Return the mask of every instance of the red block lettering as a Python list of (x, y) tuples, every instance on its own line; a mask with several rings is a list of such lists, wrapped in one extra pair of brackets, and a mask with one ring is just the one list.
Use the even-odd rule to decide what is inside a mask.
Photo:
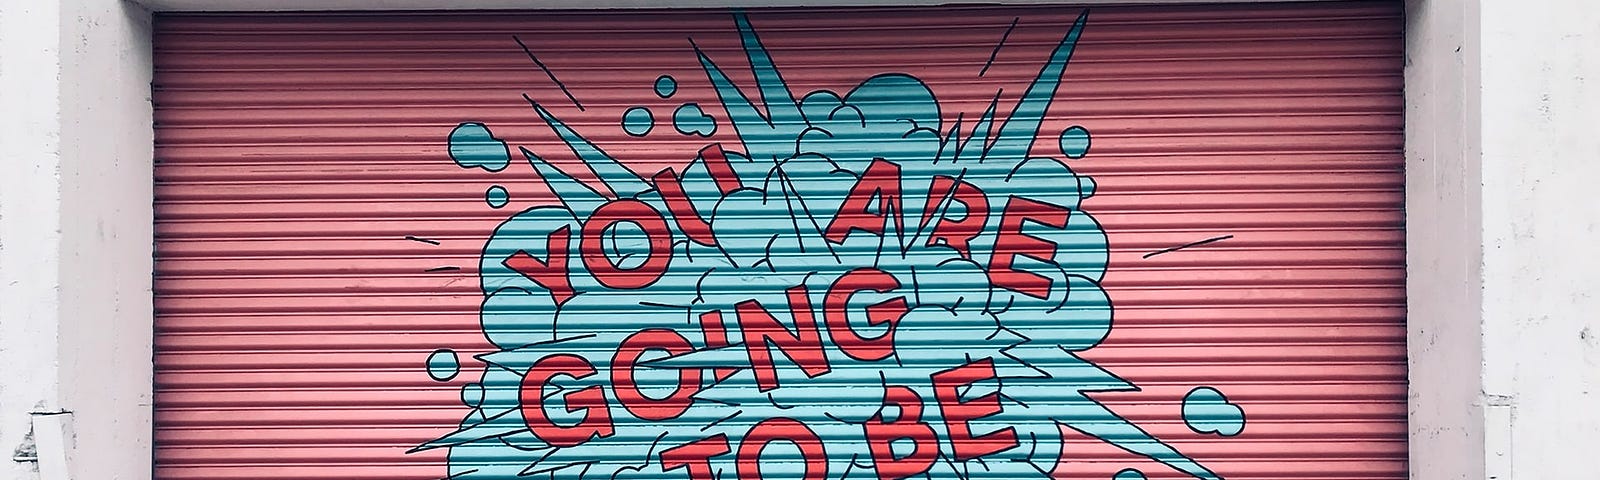
[(759, 470), (761, 452), (768, 443), (775, 441), (788, 441), (799, 447), (805, 464), (804, 480), (822, 480), (826, 478), (828, 462), (822, 443), (818, 435), (801, 422), (793, 419), (780, 417), (765, 420), (755, 425), (741, 441), (737, 456), (738, 476), (739, 480), (760, 480), (762, 477)]
[[(827, 241), (841, 244), (852, 230), (860, 230), (882, 236), (885, 232), (887, 219), (893, 216), (898, 231), (904, 232), (901, 216), (900, 166), (881, 158), (875, 158), (851, 190), (824, 234)], [(871, 213), (868, 208), (877, 197), (877, 213)]]
[(987, 221), (989, 206), (985, 193), (973, 184), (947, 176), (935, 176), (931, 188), (925, 213), (924, 226), (948, 193), (951, 202), (961, 203), (965, 210), (965, 215), (959, 220), (953, 220), (942, 215), (937, 219), (931, 235), (926, 245), (932, 246), (942, 243), (955, 249), (965, 258), (970, 260), (970, 241), (980, 235)]
[(868, 323), (873, 326), (888, 324), (888, 330), (876, 338), (864, 338), (850, 327), (846, 311), (849, 299), (857, 292), (867, 290), (884, 293), (900, 287), (900, 283), (890, 274), (875, 268), (860, 268), (847, 272), (833, 283), (824, 301), (824, 320), (834, 341), (846, 355), (858, 360), (875, 361), (890, 357), (894, 352), (893, 345), (895, 327), (909, 309), (903, 295), (868, 306), (866, 310)]
[(743, 187), (742, 183), (727, 160), (725, 151), (721, 147), (719, 143), (708, 145), (698, 153), (710, 175), (714, 179), (720, 190), (724, 195), (731, 193)]
[(956, 461), (965, 461), (1013, 448), (1018, 445), (1014, 428), (1008, 427), (984, 435), (974, 436), (969, 422), (1001, 412), (997, 393), (991, 393), (967, 402), (961, 402), (958, 390), (968, 385), (997, 377), (992, 359), (986, 358), (959, 367), (935, 373), (930, 376), (935, 394), (948, 430)]
[(700, 390), (700, 370), (695, 368), (680, 368), (678, 382), (675, 390), (665, 398), (654, 399), (644, 395), (639, 389), (634, 377), (634, 366), (640, 356), (648, 350), (663, 350), (672, 356), (691, 352), (694, 348), (687, 339), (670, 329), (654, 328), (640, 331), (631, 335), (621, 342), (612, 360), (611, 378), (618, 401), (636, 417), (645, 420), (665, 420), (678, 417), (693, 403), (691, 397)]
[[(662, 276), (671, 258), (671, 233), (664, 218), (651, 206), (641, 201), (629, 199), (608, 202), (596, 210), (591, 217), (584, 222), (580, 247), (583, 263), (600, 284), (611, 288), (622, 289), (637, 289), (651, 285)], [(632, 269), (621, 269), (611, 262), (602, 247), (602, 239), (607, 229), (620, 222), (636, 223), (648, 237), (649, 251), (644, 263)]]
[(708, 246), (715, 246), (716, 242), (713, 237), (710, 225), (698, 212), (688, 198), (682, 187), (681, 179), (672, 168), (668, 167), (655, 174), (652, 178), (652, 182), (666, 203), (668, 210), (673, 216), (679, 227), (690, 240)]
[(550, 291), (556, 305), (560, 305), (575, 295), (567, 274), (568, 245), (571, 227), (563, 226), (548, 234), (546, 249), (549, 259), (541, 261), (524, 250), (519, 250), (504, 260), (502, 264)]
[[(868, 420), (863, 426), (865, 435), (878, 477), (882, 480), (897, 480), (922, 474), (930, 469), (938, 454), (938, 440), (933, 429), (922, 421), (922, 398), (913, 390), (903, 386), (888, 386), (886, 390), (883, 405), (897, 407), (901, 411), (894, 422), (885, 422), (881, 413)], [(890, 444), (898, 440), (909, 440), (913, 445), (912, 453), (896, 458)]]
[(1070, 210), (1064, 207), (1015, 196), (1011, 196), (1004, 210), (989, 268), (989, 274), (993, 284), (1037, 298), (1048, 298), (1052, 285), (1051, 279), (1034, 273), (1016, 269), (1013, 264), (1019, 255), (1047, 262), (1053, 262), (1056, 245), (1048, 241), (1024, 234), (1021, 229), (1025, 221), (1034, 221), (1060, 230), (1066, 227)]
[(730, 452), (729, 442), (727, 436), (722, 434), (716, 435), (665, 450), (660, 453), (663, 471), (668, 471), (680, 468), (687, 469), (689, 480), (715, 480), (714, 471), (709, 461), (710, 458), (726, 454)]
[(579, 380), (593, 375), (597, 372), (590, 363), (581, 357), (568, 354), (558, 354), (545, 357), (536, 362), (523, 377), (519, 390), (520, 407), (525, 423), (534, 435), (555, 447), (571, 447), (587, 442), (592, 437), (608, 437), (615, 433), (601, 386), (588, 386), (564, 396), (562, 400), (568, 413), (584, 412), (585, 418), (574, 426), (561, 426), (554, 423), (545, 412), (542, 397), (543, 388), (551, 378), (562, 374)]
[(761, 392), (769, 391), (778, 388), (778, 380), (770, 349), (775, 347), (800, 367), (810, 379), (831, 371), (823, 349), (819, 330), (813, 315), (805, 287), (801, 285), (787, 289), (790, 306), (796, 329), (792, 332), (769, 313), (764, 306), (754, 300), (741, 301), (735, 305), (742, 334), (754, 374)]

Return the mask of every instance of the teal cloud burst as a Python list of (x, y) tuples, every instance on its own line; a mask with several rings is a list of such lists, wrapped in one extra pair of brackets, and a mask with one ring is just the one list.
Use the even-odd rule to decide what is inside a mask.
[[(1112, 301), (1100, 285), (1110, 256), (1105, 231), (1080, 205), (1094, 193), (1094, 183), (1054, 158), (1029, 154), (1087, 21), (1086, 11), (1062, 37), (1007, 117), (1000, 117), (999, 96), (970, 124), (947, 125), (932, 89), (911, 74), (878, 74), (843, 94), (821, 89), (796, 98), (745, 14), (733, 16), (761, 101), (753, 101), (704, 50), (694, 52), (738, 140), (735, 146), (710, 146), (685, 167), (642, 177), (535, 102), (534, 110), (601, 183), (583, 183), (526, 148), (522, 155), (563, 203), (526, 209), (502, 222), (484, 248), (480, 266), (482, 332), (496, 350), (475, 358), (487, 366), (481, 379), (463, 388), (462, 403), (470, 409), (457, 429), (415, 449), (449, 448), (449, 477), (470, 480), (683, 478), (686, 467), (663, 461), (665, 450), (705, 439), (730, 438), (733, 450), (764, 422), (792, 418), (823, 443), (809, 454), (805, 443), (776, 442), (757, 452), (760, 462), (739, 462), (734, 451), (708, 456), (706, 465), (720, 478), (748, 478), (755, 467), (763, 478), (877, 479), (864, 424), (909, 414), (905, 398), (921, 398), (920, 416), (936, 435), (929, 466), (918, 479), (1048, 479), (1059, 463), (1064, 426), (1203, 480), (1222, 478), (1089, 396), (1094, 392), (1138, 390), (1136, 386), (1078, 355), (1106, 339), (1114, 319)], [(890, 338), (891, 355), (865, 358), (840, 346), (845, 331), (819, 327), (832, 341), (822, 355), (831, 370), (816, 374), (793, 358), (776, 362), (770, 379), (751, 365), (752, 335), (733, 322), (708, 330), (707, 318), (772, 306), (788, 334), (803, 335), (802, 312), (819, 322), (828, 315), (829, 286), (866, 268), (893, 280), (845, 299), (845, 312), (903, 302), (895, 325), (845, 313), (849, 331), (860, 338)], [(954, 400), (931, 379), (954, 372), (985, 371), (954, 394), (961, 401), (993, 400), (995, 411), (965, 424), (972, 436), (1015, 439), (1015, 445), (974, 454), (956, 443), (934, 399)], [(617, 379), (619, 368), (638, 376), (639, 394), (659, 402), (686, 387), (694, 392), (674, 417), (658, 421), (618, 404), (617, 389), (588, 389)], [(642, 223), (589, 231), (591, 220), (621, 202), (662, 215), (672, 241), (664, 251)], [(613, 430), (572, 442), (540, 437), (528, 427), (535, 420), (570, 426), (588, 421), (605, 414)], [(679, 335), (683, 349), (644, 352), (630, 365), (620, 353), (629, 338), (647, 330)], [(884, 177), (861, 214), (895, 220), (836, 229), (855, 187)], [(541, 361), (562, 354), (594, 369), (594, 375), (552, 375), (534, 391), (524, 385)], [(673, 114), (676, 130), (709, 138), (717, 119), (689, 102)], [(1048, 254), (1008, 255), (998, 232), (1010, 227), (1041, 243)], [(636, 271), (659, 264), (658, 278), (622, 289), (604, 274), (609, 268)], [(1063, 155), (1087, 155), (1087, 129), (1061, 139)], [(1035, 219), (1006, 227), (1009, 208), (1036, 213)], [(676, 94), (676, 81), (664, 75), (655, 84), (658, 97)], [(592, 394), (604, 401), (574, 410), (570, 399)], [(972, 236), (951, 236), (946, 229), (964, 220)], [(560, 278), (536, 273), (561, 264)], [(996, 265), (1011, 265), (1014, 275), (996, 275)], [(796, 460), (822, 455), (820, 467)], [(914, 454), (902, 443), (896, 457)]]

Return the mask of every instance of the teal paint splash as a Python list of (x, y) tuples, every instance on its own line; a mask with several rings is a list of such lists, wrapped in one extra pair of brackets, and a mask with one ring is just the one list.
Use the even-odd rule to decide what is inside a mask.
[(510, 199), (509, 194), (505, 187), (498, 185), (494, 185), (485, 190), (485, 202), (492, 208), (498, 209), (502, 208), (508, 204)]
[(501, 171), (509, 165), (510, 159), (507, 144), (494, 136), (484, 124), (472, 122), (459, 124), (449, 135), (448, 152), (455, 163), (463, 168), (481, 168), (491, 172)]
[(653, 115), (650, 110), (644, 107), (632, 107), (625, 111), (622, 122), (623, 129), (628, 135), (636, 137), (642, 137), (649, 133), (654, 127), (654, 120)]
[(1087, 155), (1090, 147), (1090, 133), (1084, 128), (1080, 126), (1073, 126), (1063, 131), (1059, 138), (1059, 147), (1065, 156), (1070, 159), (1077, 159), (1082, 158)]
[(1117, 472), (1113, 478), (1113, 480), (1146, 480), (1147, 478), (1142, 472), (1136, 469), (1129, 468)]
[(427, 360), (427, 370), (430, 377), (437, 381), (447, 381), (455, 377), (459, 372), (460, 363), (455, 352), (447, 349), (439, 349), (430, 354)]
[(710, 115), (705, 113), (697, 103), (688, 103), (679, 107), (674, 111), (673, 118), (674, 127), (680, 133), (686, 135), (698, 135), (702, 137), (709, 137), (716, 132), (716, 120)]
[(1183, 398), (1182, 415), (1187, 426), (1196, 433), (1207, 434), (1215, 434), (1227, 437), (1236, 436), (1243, 431), (1245, 424), (1245, 415), (1242, 407), (1232, 403), (1219, 391), (1211, 387), (1199, 387), (1193, 389)]
[(654, 90), (657, 96), (664, 99), (669, 98), (675, 94), (677, 90), (677, 82), (671, 75), (660, 75), (654, 83)]

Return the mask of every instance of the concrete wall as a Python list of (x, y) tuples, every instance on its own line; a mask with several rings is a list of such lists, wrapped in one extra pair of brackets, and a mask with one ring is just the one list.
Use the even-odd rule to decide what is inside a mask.
[(1600, 445), (1600, 255), (1593, 250), (1600, 246), (1600, 135), (1600, 5), (1588, 0), (1553, 0), (1532, 8), (1512, 2), (1483, 2), (1481, 31), (1482, 241), (1483, 378), (1489, 477), (1531, 479), (1595, 477), (1594, 456)]
[(1410, 388), (1409, 411), (1412, 478), (1432, 480), (1484, 479), (1481, 385), (1482, 341), (1480, 320), (1482, 199), (1480, 186), (1477, 75), (1480, 64), (1478, 59), (1476, 2), (1412, 0), (1407, 3), (1405, 88), (1406, 92), (1406, 162), (1408, 350)]
[(1600, 443), (1600, 290), (1600, 257), (1587, 250), (1600, 245), (1600, 200), (1593, 197), (1600, 174), (1600, 5), (1582, 0), (1547, 1), (1534, 8), (1514, 2), (1414, 0), (1408, 3), (1407, 122), (1408, 314), (1410, 347), (1412, 476), (1417, 479), (1538, 479), (1594, 476), (1587, 458)]
[[(1580, 478), (1592, 471), (1585, 455), (1600, 443), (1600, 330), (1599, 261), (1586, 248), (1600, 244), (1600, 201), (1591, 196), (1600, 161), (1600, 8), (1585, 0), (1552, 0), (1532, 9), (1514, 2), (1414, 0), (1408, 1), (1407, 70), (1407, 185), (1412, 477), (1418, 479)], [(151, 173), (149, 16), (142, 9), (114, 0), (65, 0), (57, 2), (0, 2), (0, 113), (0, 154), (6, 169), (0, 180), (0, 359), (7, 372), (0, 389), (0, 449), (43, 447), (38, 462), (7, 462), (0, 472), (6, 478), (144, 479), (150, 477)], [(325, 1), (149, 0), (156, 8), (331, 8)], [(343, 0), (336, 7), (451, 7), (451, 1)]]
[(143, 9), (115, 0), (62, 1), (60, 93), (60, 206), (61, 224), (58, 386), (62, 409), (72, 412), (72, 442), (68, 444), (71, 479), (148, 479), (150, 470), (152, 383), (152, 167), (150, 17)]
[(151, 413), (152, 132), (151, 128), (149, 14), (142, 8), (114, 0), (77, 0), (58, 2), (0, 2), (0, 113), (0, 156), (6, 169), (0, 176), (0, 362), (6, 373), (0, 388), (0, 450), (8, 454), (0, 473), (5, 478), (137, 479), (150, 477)]

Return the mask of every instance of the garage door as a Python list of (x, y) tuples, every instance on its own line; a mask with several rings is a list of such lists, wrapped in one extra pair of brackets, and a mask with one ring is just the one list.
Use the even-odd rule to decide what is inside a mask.
[(1398, 479), (1406, 477), (1401, 121), (1401, 10), (1395, 2), (1113, 8), (985, 7), (345, 14), (163, 15), (156, 19), (156, 477), (162, 479), (1115, 479)]

